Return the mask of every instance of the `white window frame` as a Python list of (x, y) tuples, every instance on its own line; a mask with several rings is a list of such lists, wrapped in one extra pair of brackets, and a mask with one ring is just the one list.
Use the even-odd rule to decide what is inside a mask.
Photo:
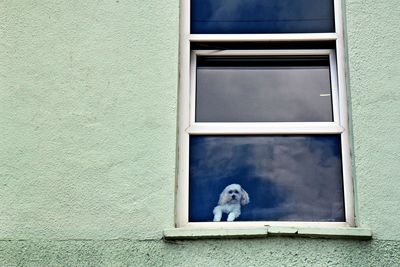
[[(341, 0), (334, 0), (335, 33), (277, 34), (190, 34), (190, 0), (181, 0), (180, 66), (178, 138), (177, 183), (175, 219), (177, 228), (204, 228), (208, 229), (219, 228), (246, 228), (266, 226), (330, 227), (355, 227), (353, 179), (352, 180), (347, 100), (347, 94), (345, 72), (345, 59), (342, 17), (342, 5)], [(264, 221), (242, 222), (238, 221), (232, 222), (189, 222), (189, 135), (204, 135), (218, 134), (224, 135), (235, 134), (341, 134), (341, 148), (345, 214), (345, 222), (312, 222)], [(195, 122), (196, 56), (218, 56), (241, 55), (245, 56), (262, 55), (283, 55), (292, 56), (299, 55), (329, 55), (331, 82), (331, 88), (333, 115), (333, 122), (281, 122), (245, 123), (213, 123)], [(311, 41), (335, 41), (337, 49), (282, 50), (190, 50), (190, 42), (238, 42), (236, 41), (249, 42), (255, 41), (274, 42)]]

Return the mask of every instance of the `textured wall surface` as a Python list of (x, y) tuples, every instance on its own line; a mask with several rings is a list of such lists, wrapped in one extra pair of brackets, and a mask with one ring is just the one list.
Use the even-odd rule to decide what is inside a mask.
[(347, 0), (347, 31), (351, 104), (351, 111), (353, 130), (354, 155), (356, 187), (358, 200), (359, 223), (373, 229), (376, 238), (388, 240), (400, 240), (399, 220), (400, 216), (400, 128), (400, 26), (400, 6), (396, 0), (384, 1), (370, 0), (366, 1), (354, 0)]
[(269, 238), (265, 239), (243, 240), (216, 240), (185, 242), (181, 241), (169, 243), (158, 240), (150, 241), (117, 240), (99, 241), (81, 241), (77, 240), (51, 241), (4, 242), (0, 243), (0, 251), (5, 257), (0, 256), (0, 263), (5, 262), (12, 266), (24, 265), (33, 266), (167, 266), (316, 266), (399, 266), (400, 258), (400, 243), (392, 241), (357, 241), (304, 239), (296, 238)]
[(177, 0), (160, 1), (116, 0), (62, 1), (2, 0), (0, 6), (0, 266), (112, 266), (199, 266), (310, 265), (369, 266), (378, 265), (395, 266), (400, 263), (400, 231), (398, 225), (400, 218), (400, 140), (400, 45), (400, 8), (396, 0), (346, 0), (349, 78), (354, 146), (354, 175), (356, 180), (358, 220), (363, 227), (370, 227), (375, 235), (373, 241), (332, 240), (297, 238), (273, 238), (249, 240), (219, 240), (168, 242), (161, 240), (162, 230), (173, 226), (175, 174), (179, 23), (179, 4)]
[(161, 229), (172, 225), (173, 215), (174, 176), (176, 136), (176, 107), (178, 67), (178, 3), (174, 1), (53, 1), (2, 1), (1, 76), (1, 113), (0, 124), (2, 136), (0, 141), (1, 153), (1, 201), (0, 236), (4, 238), (104, 238), (127, 237), (147, 238), (160, 236)]

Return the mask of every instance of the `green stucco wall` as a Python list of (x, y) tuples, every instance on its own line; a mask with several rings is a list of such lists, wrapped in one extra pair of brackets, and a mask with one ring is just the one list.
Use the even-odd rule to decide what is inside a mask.
[(97, 0), (77, 1), (41, 0), (1, 0), (0, 6), (0, 266), (218, 266), (279, 266), (283, 265), (400, 266), (400, 139), (400, 6), (396, 0), (346, 0), (347, 36), (351, 118), (353, 129), (354, 176), (356, 180), (358, 222), (361, 226), (371, 228), (375, 237), (370, 241), (309, 239), (276, 237), (263, 239), (182, 241), (168, 242), (162, 240), (162, 229), (173, 227), (175, 176), (179, 25), (179, 1)]

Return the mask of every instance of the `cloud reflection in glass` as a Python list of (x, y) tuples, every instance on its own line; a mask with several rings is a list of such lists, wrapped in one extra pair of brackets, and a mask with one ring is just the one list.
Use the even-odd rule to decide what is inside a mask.
[(333, 121), (329, 66), (314, 66), (278, 67), (197, 67), (196, 122), (324, 122)]
[(250, 204), (242, 208), (242, 215), (235, 221), (307, 221), (344, 222), (344, 209), (340, 139), (339, 135), (298, 135), (294, 136), (191, 136), (190, 141), (189, 198), (189, 222), (208, 222), (213, 220), (212, 211), (218, 201), (219, 195), (226, 185), (233, 183), (241, 184), (247, 191), (251, 200)]

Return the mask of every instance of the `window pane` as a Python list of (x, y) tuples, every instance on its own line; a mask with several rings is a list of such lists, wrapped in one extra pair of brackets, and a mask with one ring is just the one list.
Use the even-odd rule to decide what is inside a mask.
[[(217, 205), (221, 192), (228, 184), (240, 184), (250, 197), (250, 203), (241, 207), (241, 215), (234, 221), (312, 221), (341, 222), (345, 221), (343, 193), (340, 135), (307, 135), (285, 136), (190, 136), (189, 200), (189, 222), (206, 222), (213, 221), (213, 210)], [(228, 214), (224, 214), (221, 221), (226, 221)]]
[(333, 0), (245, 0), (191, 0), (191, 33), (199, 34), (230, 33), (305, 33), (328, 32), (334, 32), (334, 15)]
[(329, 59), (325, 57), (215, 57), (198, 57), (196, 96), (196, 122), (202, 122), (324, 122), (333, 121)]

